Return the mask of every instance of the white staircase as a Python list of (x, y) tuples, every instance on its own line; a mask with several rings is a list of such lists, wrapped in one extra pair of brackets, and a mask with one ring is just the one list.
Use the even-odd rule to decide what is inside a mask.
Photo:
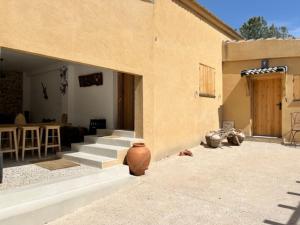
[(104, 130), (97, 130), (97, 135), (85, 136), (84, 143), (72, 144), (72, 152), (63, 154), (63, 158), (82, 164), (100, 168), (102, 169), (123, 163), (128, 150), (134, 143), (140, 142), (144, 142), (144, 139), (135, 138), (135, 133), (132, 131), (114, 130), (110, 130), (106, 129)]
[(72, 212), (77, 209), (109, 195), (120, 189), (139, 181), (139, 180), (129, 174), (128, 166), (123, 165), (119, 165), (108, 169), (100, 170), (96, 173), (87, 176), (64, 179), (31, 185), (0, 192), (0, 225), (40, 225), (45, 224), (60, 217)]
[(122, 164), (129, 148), (133, 143), (140, 142), (144, 140), (136, 138), (134, 132), (127, 131), (99, 130), (95, 136), (85, 136), (85, 143), (75, 144), (72, 145), (73, 152), (62, 155), (65, 158), (83, 164), (103, 169), (89, 175), (78, 177), (58, 179), (54, 181), (30, 185), (6, 191), (0, 192), (0, 225), (40, 225), (46, 223), (71, 212), (77, 209), (120, 189), (127, 185), (132, 185), (133, 180), (137, 182), (140, 180), (130, 175), (128, 166)]

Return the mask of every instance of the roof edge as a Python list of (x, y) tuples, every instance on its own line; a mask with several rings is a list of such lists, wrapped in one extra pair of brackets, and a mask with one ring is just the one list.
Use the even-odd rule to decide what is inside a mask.
[(283, 40), (279, 39), (260, 39), (258, 40), (240, 41), (236, 41), (224, 42), (223, 47), (223, 62), (231, 62), (257, 60), (267, 59), (300, 58), (300, 39), (287, 39)]
[(251, 69), (241, 71), (241, 77), (247, 77), (255, 75), (259, 75), (275, 73), (287, 73), (288, 71), (288, 66), (277, 66), (275, 67), (269, 67), (265, 68)]
[(193, 10), (200, 15), (205, 18), (208, 22), (213, 24), (214, 25), (219, 29), (230, 37), (236, 40), (241, 40), (243, 39), (241, 35), (236, 32), (235, 30), (220, 19), (211, 12), (202, 6), (195, 0), (178, 0), (188, 7)]

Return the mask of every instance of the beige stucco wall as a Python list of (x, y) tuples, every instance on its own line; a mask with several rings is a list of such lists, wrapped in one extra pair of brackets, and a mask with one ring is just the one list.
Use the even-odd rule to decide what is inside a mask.
[(299, 39), (282, 40), (278, 39), (262, 39), (260, 40), (252, 41), (247, 41), (231, 42), (224, 45), (223, 58), (224, 61), (235, 61), (252, 60), (268, 58), (283, 58), (300, 57), (300, 43)]
[[(143, 135), (152, 152), (153, 159), (159, 159), (179, 150), (199, 144), (205, 132), (219, 127), (219, 110), (222, 104), (222, 43), (229, 38), (199, 16), (193, 11), (184, 6), (176, 0), (156, 0), (154, 4), (148, 1), (136, 0), (128, 0), (124, 1), (116, 0), (55, 0), (51, 1), (41, 0), (26, 1), (22, 0), (0, 0), (0, 19), (5, 26), (0, 26), (0, 46), (11, 48), (48, 56), (112, 69), (137, 74), (143, 76)], [(199, 63), (203, 63), (216, 69), (216, 99), (197, 97), (199, 79)]]
[(50, 1), (44, 0), (34, 0), (30, 1), (22, 0), (0, 0), (0, 18), (5, 26), (0, 26), (0, 45), (2, 46), (55, 57), (56, 58), (68, 59), (79, 62), (107, 67), (118, 69), (122, 69), (128, 72), (135, 72), (140, 75), (149, 70), (151, 63), (151, 54), (153, 26), (152, 27), (153, 9), (153, 4), (140, 0), (128, 0), (124, 1), (116, 0), (54, 0)]
[(153, 90), (154, 81), (152, 61), (153, 55), (152, 51), (153, 45), (153, 27), (154, 5), (150, 2), (139, 0), (128, 0), (124, 1), (116, 0), (55, 0), (51, 1), (43, 0), (34, 0), (30, 1), (22, 0), (0, 0), (0, 19), (5, 26), (0, 26), (0, 46), (19, 50), (41, 55), (117, 70), (134, 74), (143, 75), (143, 103), (145, 110), (143, 110), (143, 123), (144, 129), (143, 134), (150, 148), (153, 149), (153, 109), (154, 101)]
[[(219, 109), (222, 104), (222, 41), (229, 39), (224, 35), (217, 31), (200, 18), (194, 15), (193, 12), (186, 8), (177, 1), (157, 1), (155, 12), (155, 25), (154, 62), (155, 85), (154, 94), (155, 103), (154, 114), (154, 125), (155, 149), (157, 157), (161, 158), (172, 152), (199, 144), (201, 140), (207, 131), (219, 128)], [(200, 97), (196, 94), (199, 90), (199, 63), (203, 63), (216, 69), (216, 99)]]
[[(247, 86), (246, 78), (242, 78), (240, 74), (242, 70), (254, 68), (260, 68), (261, 64), (261, 59), (265, 58), (269, 59), (270, 66), (288, 66), (288, 74), (282, 74), (283, 79), (282, 100), (282, 135), (285, 139), (289, 137), (290, 125), (290, 113), (293, 112), (300, 111), (300, 104), (293, 101), (293, 75), (297, 75), (300, 74), (300, 57), (296, 56), (300, 54), (300, 48), (296, 49), (300, 42), (299, 40), (281, 40), (280, 42), (278, 39), (272, 49), (269, 45), (274, 44), (274, 40), (256, 41), (247, 42), (231, 43), (225, 45), (225, 47), (230, 53), (232, 57), (225, 59), (223, 70), (223, 87), (224, 97), (223, 108), (224, 110), (223, 119), (235, 121), (236, 127), (244, 130), (246, 134), (251, 135), (251, 116), (250, 97)], [(289, 52), (290, 57), (277, 58), (280, 53), (284, 56), (285, 52)], [(250, 59), (240, 61), (238, 56), (240, 51), (243, 59)], [(251, 43), (251, 52), (248, 48)], [(295, 44), (290, 47), (291, 42)], [(257, 56), (254, 55), (256, 51)]]

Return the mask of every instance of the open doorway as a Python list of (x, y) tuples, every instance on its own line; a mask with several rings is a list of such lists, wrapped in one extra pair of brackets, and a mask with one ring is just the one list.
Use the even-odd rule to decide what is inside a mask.
[[(102, 121), (101, 126), (96, 129), (107, 129), (111, 130), (118, 129), (135, 131), (138, 137), (143, 137), (143, 87), (142, 76), (130, 74), (103, 67), (87, 65), (25, 52), (1, 47), (0, 56), (3, 59), (0, 64), (0, 124), (13, 124), (17, 113), (24, 113), (27, 123), (55, 122), (81, 129), (82, 128), (88, 132), (92, 120)], [(84, 79), (96, 77), (100, 77), (101, 82), (92, 83), (88, 80), (88, 85), (81, 85), (80, 80), (83, 76)]]
[[(117, 72), (112, 69), (89, 65), (58, 59), (6, 48), (1, 48), (0, 55), (1, 60), (0, 67), (0, 126), (7, 127), (14, 125), (17, 115), (23, 114), (26, 125), (41, 126), (46, 123), (57, 124), (61, 127), (61, 141), (62, 145), (65, 149), (69, 149), (72, 143), (83, 142), (85, 135), (93, 135), (92, 131), (97, 132), (97, 129), (116, 129), (117, 119), (117, 109), (116, 104), (117, 88), (116, 84), (117, 78)], [(93, 121), (93, 128), (91, 125)]]
[(117, 125), (118, 129), (125, 130), (129, 130), (133, 131), (134, 129), (134, 123), (135, 101), (135, 90), (134, 86), (135, 76), (124, 73), (118, 73), (118, 121)]

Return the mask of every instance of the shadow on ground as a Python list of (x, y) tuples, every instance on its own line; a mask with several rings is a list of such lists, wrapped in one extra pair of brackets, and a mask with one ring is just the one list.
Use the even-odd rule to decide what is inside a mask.
[(216, 149), (231, 148), (235, 146), (231, 144), (230, 145), (227, 141), (223, 141), (225, 142), (222, 142), (220, 146), (216, 148), (213, 148), (211, 147), (207, 144), (203, 142), (199, 144), (201, 145), (205, 148), (212, 149)]
[[(269, 220), (267, 219), (263, 221), (265, 224), (274, 225), (297, 225), (300, 218), (300, 203), (299, 201), (298, 206), (294, 207), (295, 206), (291, 206), (280, 204), (277, 206), (284, 209), (294, 210), (288, 221), (286, 222), (288, 223), (279, 223), (275, 221)], [(297, 196), (300, 198), (300, 193), (291, 192), (287, 192), (287, 194)], [(297, 181), (295, 182), (300, 184), (300, 181)]]

